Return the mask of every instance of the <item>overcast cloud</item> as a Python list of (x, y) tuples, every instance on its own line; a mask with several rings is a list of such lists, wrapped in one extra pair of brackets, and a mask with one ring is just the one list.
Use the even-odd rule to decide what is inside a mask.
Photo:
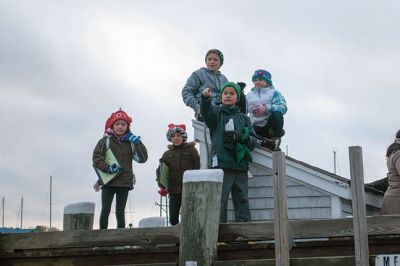
[[(62, 229), (62, 213), (65, 205), (82, 201), (96, 201), (95, 228), (98, 228), (98, 216), (100, 208), (100, 194), (93, 191), (92, 186), (96, 179), (91, 163), (92, 150), (102, 134), (106, 117), (121, 106), (133, 117), (132, 131), (141, 136), (149, 151), (149, 160), (145, 165), (133, 164), (138, 183), (131, 193), (127, 207), (127, 222), (135, 224), (143, 217), (159, 215), (159, 208), (153, 203), (159, 200), (154, 172), (158, 159), (166, 148), (165, 130), (170, 122), (187, 124), (189, 136), (193, 136), (191, 125), (192, 111), (183, 104), (180, 94), (181, 89), (191, 72), (203, 66), (206, 50), (217, 47), (225, 54), (225, 62), (221, 70), (231, 81), (245, 81), (250, 89), (252, 72), (259, 67), (270, 71), (276, 88), (286, 96), (289, 110), (285, 118), (286, 133), (282, 146), (284, 152), (287, 146), (291, 157), (333, 172), (333, 151), (338, 151), (338, 174), (349, 178), (348, 146), (360, 145), (363, 149), (365, 175), (368, 183), (386, 175), (385, 152), (399, 126), (398, 112), (400, 75), (400, 31), (399, 2), (393, 1), (201, 1), (37, 1), (0, 0), (0, 129), (1, 135), (0, 196), (5, 197), (6, 208), (5, 227), (19, 226), (18, 215), (20, 199), (24, 198), (24, 227), (32, 227), (38, 224), (49, 224), (49, 176), (53, 175), (53, 225)], [(116, 227), (113, 214), (110, 218), (110, 228)]]

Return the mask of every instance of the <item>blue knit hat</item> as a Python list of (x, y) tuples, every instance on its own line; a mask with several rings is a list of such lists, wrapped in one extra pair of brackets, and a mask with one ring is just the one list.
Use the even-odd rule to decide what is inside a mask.
[(269, 85), (272, 85), (271, 75), (268, 71), (261, 69), (259, 69), (255, 71), (252, 77), (252, 80), (254, 83), (255, 79), (261, 79), (267, 81)]

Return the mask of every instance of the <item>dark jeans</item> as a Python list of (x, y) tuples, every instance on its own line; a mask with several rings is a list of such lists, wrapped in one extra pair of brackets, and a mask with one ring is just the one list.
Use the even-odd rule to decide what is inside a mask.
[(169, 221), (171, 225), (175, 225), (179, 223), (179, 210), (180, 212), (182, 194), (180, 193), (178, 194), (169, 194)]
[(284, 121), (283, 114), (280, 112), (272, 112), (267, 122), (266, 126), (262, 127), (260, 127), (254, 126), (254, 131), (259, 135), (266, 138), (270, 139), (274, 137), (280, 137), (283, 135), (283, 131)]
[(223, 183), (221, 200), (220, 223), (227, 223), (227, 208), (229, 197), (231, 191), (234, 210), (235, 218), (236, 222), (247, 222), (251, 220), (251, 216), (250, 211), (248, 197), (248, 181), (247, 172), (242, 171), (228, 170), (224, 169)]
[(116, 210), (117, 228), (125, 228), (125, 208), (129, 192), (129, 188), (123, 187), (110, 187), (104, 186), (102, 190), (101, 196), (102, 206), (100, 217), (100, 229), (107, 229), (108, 225), (108, 218), (111, 211), (111, 207), (114, 196), (116, 193)]

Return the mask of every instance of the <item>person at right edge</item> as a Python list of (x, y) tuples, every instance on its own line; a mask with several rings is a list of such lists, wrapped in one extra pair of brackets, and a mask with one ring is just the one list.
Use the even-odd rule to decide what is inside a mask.
[[(252, 124), (257, 135), (268, 139), (279, 140), (280, 144), (280, 139), (285, 133), (283, 128), (284, 122), (283, 116), (287, 113), (287, 106), (286, 101), (282, 94), (274, 88), (271, 78), (271, 74), (267, 71), (262, 69), (258, 69), (253, 73), (252, 80), (255, 86), (246, 94), (247, 104), (247, 108)], [(269, 145), (265, 147), (274, 150)], [(280, 150), (279, 147), (275, 150)]]
[(210, 156), (211, 162), (211, 168), (218, 168), (222, 169), (224, 173), (221, 200), (220, 223), (227, 223), (227, 206), (230, 192), (232, 196), (235, 218), (236, 222), (247, 222), (251, 220), (248, 197), (248, 181), (247, 172), (249, 169), (249, 164), (252, 160), (251, 152), (257, 144), (257, 139), (249, 133), (253, 131), (249, 117), (242, 113), (237, 105), (238, 100), (240, 99), (241, 89), (239, 85), (233, 82), (227, 82), (221, 88), (221, 96), (222, 106), (212, 106), (211, 88), (207, 88), (202, 92), (200, 111), (205, 123), (210, 130), (211, 142), (211, 152)]
[(400, 130), (398, 130), (394, 141), (387, 149), (386, 155), (387, 165), (388, 170), (387, 177), (389, 185), (384, 195), (383, 201), (381, 209), (381, 214), (383, 215), (396, 214), (400, 214), (400, 203), (399, 205), (400, 199)]

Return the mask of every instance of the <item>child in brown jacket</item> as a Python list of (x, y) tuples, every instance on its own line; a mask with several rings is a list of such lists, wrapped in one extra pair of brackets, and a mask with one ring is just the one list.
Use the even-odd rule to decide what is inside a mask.
[[(131, 133), (130, 129), (130, 125), (132, 121), (131, 117), (126, 113), (120, 109), (119, 111), (112, 113), (106, 122), (104, 137), (99, 140), (93, 152), (93, 165), (96, 170), (105, 173), (117, 175), (110, 181), (104, 185), (100, 177), (95, 186), (95, 191), (102, 190), (101, 197), (102, 207), (100, 217), (100, 229), (107, 229), (108, 225), (108, 220), (114, 195), (116, 195), (116, 210), (117, 228), (125, 228), (125, 208), (129, 191), (132, 190), (135, 183), (135, 176), (132, 167), (132, 160), (142, 163), (146, 162), (148, 157), (146, 148), (139, 137)], [(110, 149), (118, 162), (111, 165), (106, 161), (106, 151)]]
[[(186, 170), (196, 169), (200, 169), (200, 157), (196, 148), (195, 147), (195, 142), (186, 142), (187, 138), (186, 128), (184, 124), (178, 125), (171, 124), (167, 127), (169, 128), (166, 134), (167, 139), (173, 144), (168, 146), (168, 150), (164, 152), (160, 161), (160, 165), (156, 171), (158, 185), (160, 188), (160, 194), (165, 195), (169, 193), (169, 221), (171, 225), (175, 225), (179, 223), (179, 211), (181, 206), (182, 190), (182, 183), (183, 175)], [(161, 168), (164, 163), (169, 169), (168, 188), (164, 187), (160, 182)]]

